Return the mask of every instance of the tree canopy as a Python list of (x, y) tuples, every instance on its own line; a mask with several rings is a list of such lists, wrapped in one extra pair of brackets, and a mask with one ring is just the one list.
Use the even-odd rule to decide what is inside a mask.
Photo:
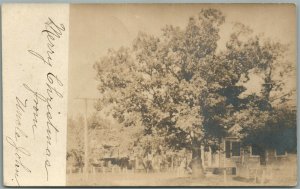
[[(225, 16), (217, 9), (202, 9), (197, 16), (190, 17), (185, 28), (181, 28), (170, 25), (163, 27), (161, 36), (155, 36), (140, 32), (134, 41), (132, 47), (121, 47), (117, 50), (110, 49), (104, 57), (94, 65), (99, 83), (98, 89), (102, 96), (96, 106), (97, 110), (106, 112), (111, 115), (121, 124), (129, 129), (136, 127), (143, 128), (143, 134), (162, 137), (166, 146), (173, 150), (186, 149), (192, 149), (203, 144), (208, 145), (217, 145), (222, 137), (226, 136), (229, 128), (239, 123), (248, 137), (253, 127), (266, 128), (277, 113), (274, 107), (281, 103), (287, 103), (295, 90), (287, 91), (285, 87), (286, 83), (283, 78), (288, 76), (294, 69), (290, 63), (286, 61), (284, 56), (288, 46), (256, 34), (248, 27), (240, 23), (235, 23), (229, 39), (224, 48), (219, 48), (220, 28), (225, 22)], [(258, 84), (258, 92), (247, 94), (247, 88), (244, 84), (251, 81), (252, 74), (258, 76), (263, 82)]]

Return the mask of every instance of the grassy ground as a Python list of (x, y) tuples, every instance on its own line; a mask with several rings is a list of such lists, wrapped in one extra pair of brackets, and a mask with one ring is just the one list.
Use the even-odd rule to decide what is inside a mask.
[[(206, 178), (202, 180), (198, 179), (194, 179), (187, 175), (181, 176), (174, 175), (171, 171), (171, 173), (117, 173), (98, 173), (86, 175), (80, 174), (74, 174), (68, 175), (67, 181), (69, 185), (92, 186), (100, 186), (98, 185), (105, 186), (179, 186), (206, 185), (212, 182), (210, 181), (216, 182), (215, 177), (214, 179), (210, 178)], [(217, 182), (222, 182), (221, 180)]]
[(283, 183), (281, 180), (279, 183), (277, 179), (275, 182), (260, 183), (256, 183), (253, 179), (248, 179), (237, 177), (227, 175), (226, 180), (225, 180), (223, 175), (208, 175), (203, 178), (193, 178), (189, 175), (179, 176), (171, 172), (172, 173), (108, 173), (96, 173), (87, 175), (79, 174), (71, 174), (67, 175), (67, 184), (71, 186), (261, 186), (265, 185), (269, 186), (284, 185), (291, 185), (291, 182), (287, 180)]
[(113, 173), (109, 172), (105, 173), (97, 173), (89, 174), (85, 175), (81, 173), (77, 173), (67, 174), (67, 185), (72, 186), (295, 186), (297, 181), (297, 159), (295, 154), (294, 156), (290, 156), (287, 160), (273, 165), (272, 169), (265, 172), (265, 176), (264, 183), (262, 183), (262, 177), (261, 173), (257, 173), (257, 177), (256, 181), (253, 177), (247, 178), (247, 176), (235, 176), (227, 175), (225, 180), (224, 175), (220, 175), (208, 174), (203, 178), (192, 178), (191, 175), (185, 174), (178, 175), (176, 171), (165, 172), (161, 173), (144, 173), (146, 172), (136, 173), (131, 172), (125, 173)]

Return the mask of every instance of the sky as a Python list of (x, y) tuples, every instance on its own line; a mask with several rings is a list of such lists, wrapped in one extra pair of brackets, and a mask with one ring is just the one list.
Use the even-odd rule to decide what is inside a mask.
[[(296, 62), (296, 11), (294, 5), (282, 5), (278, 4), (268, 5), (263, 4), (243, 5), (238, 4), (234, 5), (185, 4), (177, 5), (171, 4), (159, 5), (155, 4), (141, 5), (126, 4), (120, 5), (71, 5), (70, 12), (69, 68), (68, 111), (69, 116), (80, 114), (85, 112), (84, 101), (77, 98), (96, 98), (100, 96), (97, 90), (96, 72), (93, 68), (94, 63), (100, 60), (101, 57), (106, 55), (108, 49), (111, 48), (117, 49), (122, 46), (130, 46), (137, 35), (139, 31), (154, 35), (160, 35), (163, 27), (168, 24), (185, 28), (189, 17), (195, 15), (203, 8), (213, 7), (221, 10), (225, 17), (226, 21), (221, 27), (220, 34), (221, 38), (219, 42), (220, 49), (229, 37), (232, 30), (233, 23), (238, 22), (242, 23), (253, 29), (255, 33), (263, 33), (265, 36), (286, 44), (290, 44), (290, 50), (287, 56), (290, 61)], [(89, 114), (93, 112), (93, 100), (90, 100), (87, 105)]]

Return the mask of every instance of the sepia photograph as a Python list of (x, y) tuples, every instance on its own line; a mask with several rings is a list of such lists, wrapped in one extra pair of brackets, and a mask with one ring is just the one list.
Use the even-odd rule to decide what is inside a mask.
[(88, 4), (72, 4), (69, 10), (69, 44), (66, 173), (66, 186), (73, 186), (275, 186), (297, 186), (297, 132), (296, 113), (297, 109), (296, 72), (296, 6), (292, 4)]

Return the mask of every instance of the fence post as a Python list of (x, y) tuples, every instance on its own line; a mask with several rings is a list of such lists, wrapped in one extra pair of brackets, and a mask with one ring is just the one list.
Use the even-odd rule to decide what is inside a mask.
[(223, 170), (224, 177), (224, 181), (226, 184), (227, 180), (227, 174), (225, 166)]
[(262, 172), (262, 179), (261, 183), (264, 183), (265, 181), (265, 169), (263, 169)]

